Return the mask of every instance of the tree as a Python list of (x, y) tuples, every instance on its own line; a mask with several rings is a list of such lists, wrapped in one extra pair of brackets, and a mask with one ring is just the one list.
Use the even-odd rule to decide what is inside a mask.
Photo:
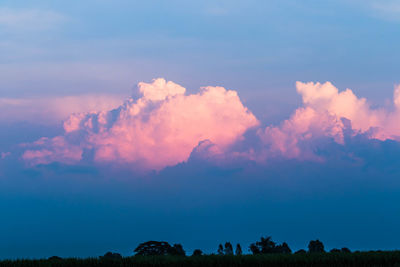
[(203, 254), (203, 252), (199, 249), (195, 249), (193, 252), (192, 256), (202, 256)]
[(235, 254), (238, 255), (242, 255), (242, 249), (239, 243), (238, 243), (236, 247), (236, 249)]
[(226, 242), (224, 248), (225, 246), (224, 253), (226, 255), (233, 255), (233, 248), (231, 243), (230, 242)]
[(288, 254), (292, 253), (292, 252), (290, 248), (286, 242), (284, 242), (280, 245), (276, 246), (275, 250), (277, 254), (278, 253)]
[(142, 243), (133, 251), (137, 254), (134, 255), (148, 256), (163, 255), (167, 255), (171, 253), (172, 247), (167, 242), (163, 241), (147, 241), (149, 242)]
[(339, 253), (342, 251), (336, 248), (334, 248), (330, 250), (330, 253)]
[(344, 246), (341, 250), (342, 253), (351, 253), (351, 250), (345, 247)]
[(261, 240), (255, 243), (251, 244), (249, 248), (254, 255), (257, 254), (281, 253), (288, 253), (288, 254), (292, 253), (292, 252), (287, 243), (283, 242), (282, 244), (278, 245), (273, 241), (272, 241), (271, 237), (261, 237)]
[(217, 250), (218, 255), (224, 255), (224, 250), (222, 244), (219, 244), (218, 251)]
[(318, 240), (313, 240), (309, 242), (308, 249), (310, 253), (320, 253), (325, 252), (323, 243), (317, 239)]
[(186, 254), (181, 244), (174, 244), (173, 246), (168, 253), (168, 254), (172, 255), (181, 256), (186, 256)]
[[(261, 237), (261, 240), (256, 242), (257, 243), (253, 244), (250, 246), (250, 250), (255, 251), (259, 253), (264, 254), (270, 253), (274, 253), (275, 247), (276, 245), (274, 241), (272, 241), (271, 237)], [(255, 249), (256, 246), (259, 249)], [(253, 254), (256, 254), (254, 252), (253, 251)]]
[(251, 244), (249, 248), (253, 255), (256, 255), (261, 253), (259, 247), (254, 243), (252, 244)]
[(293, 254), (304, 254), (307, 252), (303, 249), (301, 249), (297, 251)]

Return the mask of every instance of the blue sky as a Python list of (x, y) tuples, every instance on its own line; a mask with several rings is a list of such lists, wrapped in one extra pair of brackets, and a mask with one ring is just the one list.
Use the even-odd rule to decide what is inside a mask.
[[(4, 1), (0, 4), (0, 177), (0, 205), (4, 218), (0, 223), (0, 258), (64, 256), (98, 256), (112, 249), (128, 256), (139, 242), (155, 239), (182, 243), (189, 252), (198, 247), (211, 253), (224, 241), (239, 242), (245, 247), (263, 235), (270, 235), (278, 242), (287, 241), (293, 249), (305, 248), (309, 240), (319, 238), (330, 248), (347, 246), (353, 249), (397, 249), (400, 235), (398, 228), (398, 162), (399, 151), (397, 130), (391, 128), (397, 117), (389, 114), (381, 123), (364, 125), (364, 117), (348, 117), (336, 109), (337, 120), (334, 125), (310, 127), (311, 141), (301, 139), (309, 133), (302, 131), (296, 158), (283, 154), (271, 160), (269, 155), (274, 147), (274, 129), (294, 139), (298, 137), (282, 124), (299, 107), (312, 108), (319, 114), (319, 103), (308, 103), (303, 100), (305, 93), (296, 93), (296, 82), (332, 82), (340, 91), (350, 88), (358, 98), (365, 97), (369, 104), (365, 115), (382, 116), (373, 109), (397, 110), (392, 103), (394, 85), (399, 83), (400, 2), (396, 1), (258, 1), (110, 1), (106, 0), (68, 1)], [(227, 126), (242, 124), (247, 130), (229, 128), (240, 137), (224, 153), (223, 163), (203, 151), (197, 140), (185, 161), (152, 171), (97, 163), (94, 149), (88, 139), (99, 133), (86, 128), (76, 134), (64, 133), (62, 122), (72, 113), (115, 109), (122, 113), (124, 98), (140, 99), (140, 81), (148, 83), (159, 76), (186, 88), (186, 94), (196, 95), (200, 86), (222, 86), (236, 91), (241, 101), (231, 97), (223, 103), (228, 108), (209, 107), (218, 115), (224, 109), (231, 115), (215, 124), (227, 121)], [(45, 140), (41, 153), (54, 153), (55, 161), (31, 165), (23, 154), (37, 145), (32, 143), (43, 137), (53, 138), (60, 135), (66, 147)], [(84, 145), (82, 160), (77, 163), (60, 162), (69, 151), (56, 149), (73, 148)], [(231, 118), (243, 117), (242, 104), (258, 119), (259, 127), (248, 117), (230, 123)], [(149, 105), (144, 112), (155, 109), (149, 116), (157, 116), (157, 105)], [(252, 159), (249, 151), (263, 158), (267, 163)], [(381, 126), (385, 135), (370, 135)], [(237, 154), (250, 156), (244, 160), (230, 157)], [(340, 136), (333, 130), (338, 124), (341, 128)], [(342, 117), (351, 121), (351, 126), (341, 122)], [(91, 118), (86, 114), (79, 125)], [(140, 166), (143, 162), (135, 161), (134, 166)], [(318, 127), (325, 131), (321, 136)]]
[(300, 4), (293, 1), (205, 1), (188, 3), (184, 1), (87, 1), (83, 2), (43, 1), (2, 1), (2, 11), (15, 19), (4, 19), (1, 26), (2, 96), (20, 97), (24, 96), (35, 97), (46, 95), (67, 95), (91, 92), (105, 92), (131, 95), (132, 87), (139, 81), (147, 81), (157, 77), (165, 77), (193, 90), (204, 85), (219, 85), (236, 90), (256, 114), (270, 120), (287, 115), (300, 101), (294, 91), (294, 81), (331, 81), (341, 89), (350, 88), (382, 105), (391, 95), (393, 84), (397, 83), (398, 38), (398, 4), (394, 1), (323, 1), (305, 1)]

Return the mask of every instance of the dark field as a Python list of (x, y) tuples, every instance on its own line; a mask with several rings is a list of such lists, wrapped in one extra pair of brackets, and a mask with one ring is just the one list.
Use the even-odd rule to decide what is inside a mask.
[(296, 254), (281, 254), (259, 255), (223, 256), (216, 255), (194, 256), (141, 256), (125, 257), (121, 259), (104, 259), (98, 258), (78, 259), (68, 258), (70, 259), (36, 260), (30, 260), (0, 261), (0, 266), (136, 266), (140, 267), (161, 266), (194, 266), (198, 267), (217, 266), (277, 266), (369, 266), (400, 266), (400, 251), (394, 251), (390, 252), (366, 252), (344, 253), (318, 253)]

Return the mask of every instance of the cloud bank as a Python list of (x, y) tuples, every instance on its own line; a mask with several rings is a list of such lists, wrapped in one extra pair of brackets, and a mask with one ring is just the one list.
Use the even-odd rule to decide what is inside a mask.
[(208, 140), (218, 145), (220, 149), (224, 150), (239, 139), (248, 129), (259, 125), (258, 121), (255, 117), (241, 102), (236, 92), (220, 87), (205, 87), (197, 94), (185, 95), (185, 88), (170, 81), (168, 82), (163, 79), (156, 79), (151, 83), (139, 83), (138, 87), (141, 97), (136, 100), (130, 97), (119, 108), (109, 111), (73, 114), (64, 123), (65, 135), (50, 139), (44, 138), (30, 145), (41, 149), (29, 149), (24, 153), (23, 158), (34, 164), (43, 164), (53, 162), (73, 163), (82, 160), (84, 151), (91, 151), (95, 162), (124, 164), (147, 169), (160, 169), (187, 160), (192, 150), (201, 141)]
[(289, 118), (278, 125), (261, 126), (256, 118), (241, 102), (236, 92), (220, 87), (203, 87), (199, 93), (186, 95), (183, 87), (170, 81), (156, 79), (151, 83), (138, 83), (138, 89), (141, 97), (137, 99), (129, 98), (117, 109), (94, 112), (74, 113), (64, 123), (65, 135), (52, 138), (43, 138), (28, 146), (22, 157), (31, 164), (47, 164), (53, 162), (73, 164), (89, 158), (97, 163), (123, 164), (138, 169), (161, 169), (167, 166), (172, 166), (190, 159), (204, 160), (215, 163), (230, 163), (242, 160), (263, 163), (276, 158), (318, 161), (324, 161), (321, 150), (333, 143), (345, 147), (349, 139), (361, 136), (367, 140), (373, 139), (383, 141), (388, 140), (400, 141), (400, 126), (397, 122), (400, 118), (400, 86), (395, 87), (393, 107), (389, 109), (373, 109), (366, 99), (357, 97), (350, 89), (340, 91), (329, 82), (323, 83), (296, 83), (297, 92), (302, 96), (303, 105), (296, 110)]
[(268, 146), (270, 155), (278, 154), (290, 158), (296, 158), (300, 157), (312, 158), (313, 154), (309, 145), (319, 139), (324, 138), (330, 138), (339, 144), (345, 145), (345, 137), (346, 133), (351, 136), (360, 135), (365, 135), (370, 139), (377, 139), (383, 141), (388, 139), (400, 141), (400, 125), (397, 123), (400, 119), (400, 86), (395, 87), (394, 94), (394, 103), (393, 110), (377, 109), (372, 109), (366, 98), (358, 98), (349, 88), (341, 92), (329, 82), (323, 83), (308, 83), (296, 82), (297, 92), (302, 96), (303, 106), (297, 109), (288, 120), (286, 120), (278, 126), (268, 126), (263, 130), (259, 130), (258, 133), (264, 144)]

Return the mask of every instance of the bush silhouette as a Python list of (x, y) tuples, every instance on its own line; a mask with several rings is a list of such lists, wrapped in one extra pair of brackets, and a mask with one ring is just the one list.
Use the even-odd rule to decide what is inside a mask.
[(307, 252), (303, 249), (301, 249), (297, 251), (293, 254), (306, 254)]
[(122, 258), (121, 254), (117, 253), (109, 252), (108, 251), (105, 255), (100, 257), (102, 259), (122, 259)]
[(310, 253), (320, 253), (325, 252), (323, 243), (317, 239), (318, 240), (313, 240), (309, 242), (308, 249)]
[(351, 253), (351, 250), (345, 247), (344, 246), (341, 250), (342, 253)]
[(203, 254), (203, 252), (199, 249), (195, 249), (193, 252), (192, 256), (202, 256)]

